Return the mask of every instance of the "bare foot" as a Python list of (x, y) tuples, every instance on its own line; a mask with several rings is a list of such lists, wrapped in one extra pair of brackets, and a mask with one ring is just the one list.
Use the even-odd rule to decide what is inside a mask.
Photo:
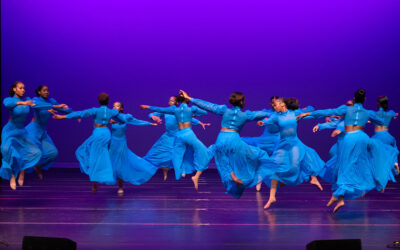
[(268, 209), (272, 204), (276, 202), (276, 198), (270, 198), (264, 207), (264, 209)]
[(193, 176), (192, 179), (192, 180), (194, 184), (195, 189), (198, 190), (198, 177)]
[(262, 183), (258, 183), (256, 186), (256, 190), (258, 193), (261, 189), (261, 187)]
[(339, 200), (334, 196), (333, 195), (329, 201), (326, 206), (329, 207), (333, 204)]
[(21, 171), (18, 178), (18, 182), (19, 186), (23, 186), (24, 182), (24, 177), (25, 171)]
[(322, 192), (323, 189), (320, 183), (316, 177), (312, 176), (311, 179), (310, 183), (313, 185), (317, 186)]
[(340, 199), (335, 207), (333, 211), (335, 214), (341, 207), (345, 206), (343, 205), (345, 204), (343, 199)]
[(235, 172), (231, 172), (231, 177), (234, 182), (238, 185), (242, 185), (243, 183), (243, 181), (237, 177), (234, 173)]
[(42, 180), (43, 180), (43, 176), (41, 167), (36, 166), (35, 168), (34, 166), (34, 170), (35, 170), (37, 174), (39, 179)]
[(183, 179), (184, 178), (186, 177), (186, 173), (184, 173), (181, 175)]
[(396, 171), (399, 176), (400, 172), (400, 171), (398, 163), (395, 163), (395, 165)]
[(164, 167), (162, 168), (164, 179), (164, 181), (166, 181), (168, 176), (168, 173), (169, 169)]
[(363, 193), (361, 197), (361, 198), (365, 198), (366, 194), (367, 193)]
[(97, 183), (94, 182), (92, 185), (92, 192), (94, 195), (97, 191), (98, 187)]
[(383, 190), (380, 190), (380, 193), (384, 193), (385, 189), (381, 189)]
[(123, 188), (119, 188), (117, 192), (119, 194), (117, 195), (122, 195), (124, 192)]
[(14, 176), (13, 174), (10, 180), (10, 186), (12, 190), (16, 190), (17, 186), (16, 185), (16, 181)]

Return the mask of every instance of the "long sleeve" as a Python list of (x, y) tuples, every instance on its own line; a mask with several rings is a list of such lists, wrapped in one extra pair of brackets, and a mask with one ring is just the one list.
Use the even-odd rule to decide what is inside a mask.
[[(60, 108), (53, 108), (56, 110), (63, 113), (67, 114), (72, 112), (74, 111), (70, 108), (66, 109)], [(56, 105), (60, 105), (54, 98), (50, 98), (49, 101), (53, 106)]]
[(245, 111), (245, 112), (247, 120), (252, 120), (250, 121), (256, 120), (260, 120), (269, 117), (274, 113), (272, 112), (267, 110), (257, 111), (250, 111), (249, 110)]
[(263, 123), (262, 127), (268, 126), (267, 125), (267, 123), (268, 119), (270, 118), (266, 119), (268, 118), (264, 118), (262, 121)]
[(316, 119), (325, 117), (337, 115), (335, 116), (341, 116), (345, 115), (345, 114), (347, 110), (347, 106), (345, 105), (343, 105), (335, 109), (330, 109), (318, 110), (311, 112), (310, 111), (310, 115), (314, 117)]
[(10, 109), (16, 107), (17, 105), (17, 103), (19, 100), (15, 98), (9, 97), (8, 97), (3, 100), (3, 104), (4, 104), (6, 108)]
[(264, 126), (272, 125), (277, 124), (278, 124), (278, 116), (275, 114), (270, 117), (271, 118), (265, 119), (263, 120), (264, 124)]
[(66, 118), (69, 119), (75, 119), (91, 117), (96, 115), (97, 108), (93, 108), (85, 110), (81, 111), (78, 111), (72, 112), (66, 115)]
[(384, 123), (384, 119), (378, 116), (375, 111), (369, 110), (368, 111), (369, 120), (374, 124), (379, 125), (377, 126), (382, 126)]
[(175, 110), (176, 110), (176, 106), (165, 107), (149, 106), (149, 110), (155, 111), (160, 113), (169, 114), (174, 114)]
[(34, 104), (36, 104), (31, 107), (35, 110), (48, 110), (53, 108), (53, 105), (49, 103), (39, 100), (39, 98), (33, 98)]
[(191, 97), (191, 102), (197, 106), (203, 109), (216, 114), (219, 115), (223, 115), (226, 110), (227, 110), (227, 106), (225, 105), (219, 105), (208, 102), (203, 100), (192, 98)]
[(165, 114), (157, 112), (153, 112), (148, 115), (149, 119), (152, 119), (152, 116), (160, 117), (160, 118), (165, 116), (163, 115)]
[(338, 124), (340, 121), (341, 120), (337, 120), (329, 122), (321, 123), (318, 124), (319, 130), (334, 129), (336, 129)]
[(195, 106), (193, 106), (191, 107), (192, 113), (196, 116), (203, 116), (208, 114), (207, 111), (206, 111)]
[(303, 113), (311, 112), (315, 110), (312, 106), (307, 106), (307, 107), (302, 109), (298, 109), (294, 111), (296, 116)]
[(152, 124), (149, 122), (137, 119), (130, 114), (123, 114), (119, 113), (117, 117), (122, 120), (125, 121), (123, 122), (130, 125), (143, 126), (149, 126)]
[(196, 118), (192, 118), (191, 123), (193, 125), (200, 125), (201, 122), (197, 119)]

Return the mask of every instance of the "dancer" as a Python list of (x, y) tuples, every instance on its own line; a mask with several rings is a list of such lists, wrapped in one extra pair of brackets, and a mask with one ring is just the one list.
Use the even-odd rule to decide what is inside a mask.
[[(161, 118), (164, 118), (165, 122), (165, 127), (166, 131), (152, 147), (148, 152), (144, 158), (151, 163), (156, 166), (161, 166), (163, 173), (164, 177), (164, 181), (166, 180), (168, 175), (168, 171), (173, 168), (172, 159), (172, 152), (174, 148), (174, 142), (177, 134), (179, 130), (178, 123), (174, 115), (154, 112), (148, 115), (153, 121), (157, 122), (161, 122)], [(183, 164), (193, 164), (193, 152), (185, 154)], [(196, 119), (192, 117), (192, 125), (201, 125), (204, 130), (206, 126), (210, 126), (210, 123), (203, 123)], [(168, 104), (170, 106), (177, 106), (176, 96), (170, 96)]]
[(66, 115), (60, 115), (56, 114), (52, 117), (55, 119), (78, 119), (92, 117), (94, 118), (94, 129), (92, 134), (76, 151), (76, 156), (80, 164), (80, 168), (82, 172), (88, 175), (92, 184), (92, 192), (95, 193), (97, 192), (98, 183), (104, 183), (110, 185), (115, 184), (116, 180), (114, 175), (109, 152), (109, 146), (111, 139), (110, 129), (107, 127), (111, 118), (118, 122), (126, 122), (123, 116), (119, 114), (118, 110), (114, 109), (109, 109), (107, 106), (109, 102), (109, 95), (105, 93), (101, 93), (97, 96), (101, 107), (96, 107), (86, 110), (73, 112)]
[[(279, 142), (280, 135), (279, 134), (279, 129), (275, 126), (265, 126), (265, 128), (262, 135), (258, 137), (242, 137), (242, 140), (248, 144), (252, 146), (254, 146), (258, 147), (267, 152), (269, 156), (273, 156), (272, 155), (276, 147)], [(276, 96), (272, 96), (270, 99), (270, 104), (272, 108), (272, 109), (265, 109), (261, 110), (269, 113), (268, 117), (269, 117), (274, 113), (276, 112), (274, 103), (276, 99), (280, 98)]]
[(369, 153), (369, 149), (371, 146), (371, 140), (362, 130), (369, 119), (383, 126), (383, 119), (377, 116), (375, 112), (364, 109), (363, 105), (366, 93), (364, 89), (358, 89), (354, 95), (354, 106), (349, 106), (343, 105), (335, 109), (319, 110), (298, 115), (298, 120), (310, 115), (316, 118), (331, 116), (344, 116), (345, 129), (346, 133), (339, 151), (337, 162), (338, 174), (336, 183), (337, 187), (327, 205), (329, 206), (337, 202), (333, 211), (336, 212), (345, 204), (344, 199), (354, 199), (359, 197), (376, 187), (374, 176), (375, 167), (373, 163), (373, 159)]
[[(29, 137), (37, 146), (42, 152), (42, 156), (40, 160), (34, 168), (37, 173), (39, 178), (43, 180), (42, 169), (48, 170), (58, 156), (58, 151), (52, 140), (48, 134), (46, 128), (48, 121), (52, 114), (46, 110), (40, 109), (34, 109), (34, 117), (30, 123), (26, 127)], [(36, 104), (45, 104), (50, 105), (53, 110), (58, 111), (64, 113), (69, 113), (73, 111), (65, 104), (60, 104), (54, 99), (49, 97), (49, 90), (48, 86), (44, 85), (40, 85), (35, 91), (37, 97), (34, 97), (33, 100)]]
[(10, 119), (2, 130), (1, 146), (2, 160), (2, 164), (0, 170), (0, 176), (4, 179), (10, 180), (10, 186), (14, 191), (17, 187), (15, 178), (18, 177), (18, 184), (22, 187), (24, 180), (24, 171), (37, 165), (42, 155), (40, 149), (29, 139), (27, 131), (24, 126), (30, 107), (38, 109), (42, 109), (46, 110), (51, 109), (50, 105), (35, 104), (35, 102), (28, 97), (24, 97), (25, 91), (25, 85), (19, 81), (15, 81), (9, 91), (10, 97), (4, 98), (3, 103), (10, 113)]
[(199, 99), (191, 98), (185, 91), (181, 90), (180, 93), (185, 99), (190, 101), (197, 106), (201, 108), (216, 114), (222, 116), (222, 126), (216, 142), (213, 148), (215, 156), (215, 161), (221, 178), (227, 192), (239, 199), (243, 192), (245, 187), (250, 187), (257, 184), (267, 175), (280, 170), (274, 166), (266, 169), (265, 165), (269, 158), (267, 153), (259, 148), (249, 145), (242, 140), (239, 134), (245, 123), (249, 121), (259, 120), (269, 116), (272, 112), (256, 111), (241, 111), (245, 103), (245, 96), (239, 92), (233, 92), (230, 96), (229, 101), (234, 107), (229, 109), (226, 105), (218, 105), (204, 101)]
[[(151, 123), (146, 121), (138, 120), (129, 114), (124, 114), (124, 120), (128, 121), (127, 123), (123, 123), (112, 121), (112, 130), (110, 148), (109, 150), (114, 174), (114, 178), (118, 179), (118, 184), (119, 188), (117, 192), (119, 195), (123, 194), (123, 181), (128, 182), (134, 185), (140, 185), (146, 182), (154, 175), (157, 170), (157, 168), (143, 158), (139, 157), (131, 151), (129, 149), (127, 145), (126, 134), (126, 124), (140, 126), (157, 126), (159, 123)], [(124, 110), (122, 102), (115, 102), (112, 107), (122, 115)]]
[(384, 169), (378, 169), (382, 171), (377, 171), (377, 179), (384, 182), (379, 182), (378, 189), (383, 193), (388, 180), (392, 180), (391, 181), (396, 183), (395, 176), (399, 174), (398, 160), (398, 156), (399, 152), (397, 147), (395, 138), (390, 134), (388, 130), (390, 124), (393, 119), (396, 119), (398, 114), (393, 111), (394, 110), (389, 110), (388, 103), (389, 101), (387, 96), (378, 96), (377, 102), (379, 110), (376, 112), (377, 116), (383, 118), (383, 124), (381, 125), (374, 123), (375, 127), (375, 133), (372, 137), (373, 140), (377, 140), (384, 144), (383, 148), (386, 150), (381, 151), (384, 157), (393, 163), (394, 163), (394, 167), (389, 172)]
[[(280, 172), (268, 177), (264, 180), (268, 186), (270, 183), (270, 196), (268, 201), (264, 207), (264, 209), (268, 209), (271, 205), (276, 202), (276, 193), (279, 181), (289, 186), (295, 186), (311, 179), (310, 183), (317, 186), (322, 191), (322, 187), (316, 177), (319, 173), (325, 164), (314, 150), (308, 147), (301, 142), (297, 135), (297, 126), (296, 115), (300, 114), (306, 110), (298, 110), (298, 101), (294, 99), (278, 99), (276, 105), (277, 114), (272, 115), (269, 119), (262, 121), (268, 125), (275, 125), (279, 127), (280, 135), (280, 141), (276, 149), (271, 158), (274, 163), (285, 169), (283, 172)], [(312, 107), (307, 108), (312, 110)]]
[[(198, 180), (204, 170), (207, 169), (210, 160), (210, 154), (207, 148), (195, 135), (191, 128), (191, 121), (193, 116), (199, 116), (206, 115), (207, 112), (194, 106), (190, 107), (188, 105), (188, 100), (181, 96), (177, 96), (177, 102), (180, 103), (179, 107), (174, 105), (166, 108), (144, 105), (139, 106), (143, 109), (149, 109), (161, 113), (174, 114), (179, 126), (179, 131), (177, 132), (172, 155), (172, 160), (175, 172), (175, 175), (177, 180), (195, 171), (197, 172), (192, 178), (195, 189), (198, 190)], [(188, 152), (189, 148), (193, 150), (193, 165), (184, 164), (184, 155)]]

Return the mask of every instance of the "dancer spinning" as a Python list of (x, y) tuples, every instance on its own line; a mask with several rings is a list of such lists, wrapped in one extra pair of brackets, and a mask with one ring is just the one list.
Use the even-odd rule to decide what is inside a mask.
[(18, 177), (18, 184), (22, 187), (24, 180), (24, 176), (25, 170), (35, 167), (41, 158), (42, 154), (39, 148), (29, 138), (28, 133), (24, 126), (30, 107), (37, 109), (42, 109), (47, 110), (53, 108), (49, 105), (35, 104), (35, 102), (28, 97), (23, 97), (25, 93), (25, 86), (22, 82), (18, 81), (13, 83), (13, 84), (9, 91), (10, 97), (4, 98), (3, 103), (10, 113), (10, 119), (7, 124), (3, 127), (2, 132), (1, 142), (2, 164), (0, 170), (0, 177), (4, 179), (10, 180), (10, 186), (14, 191), (17, 187), (15, 178)]
[(245, 103), (245, 98), (243, 94), (239, 92), (233, 92), (230, 96), (229, 101), (234, 107), (229, 109), (226, 105), (218, 105), (204, 101), (199, 99), (191, 98), (185, 91), (181, 90), (180, 93), (183, 97), (201, 108), (216, 114), (222, 116), (221, 130), (218, 136), (216, 143), (212, 146), (214, 151), (216, 164), (221, 178), (227, 192), (240, 199), (245, 187), (250, 187), (257, 184), (267, 175), (280, 170), (274, 166), (266, 169), (265, 164), (270, 161), (267, 153), (259, 148), (249, 145), (242, 140), (239, 134), (245, 123), (249, 121), (259, 120), (269, 116), (272, 112), (256, 111), (241, 111)]
[(354, 95), (354, 106), (349, 106), (343, 105), (335, 109), (319, 110), (301, 114), (297, 117), (300, 119), (310, 115), (316, 118), (331, 116), (344, 116), (345, 129), (346, 133), (339, 151), (337, 162), (338, 174), (336, 183), (337, 187), (327, 205), (329, 206), (337, 202), (333, 211), (336, 212), (345, 204), (344, 199), (354, 199), (361, 196), (375, 187), (375, 167), (373, 162), (373, 158), (369, 152), (371, 145), (371, 140), (362, 130), (369, 119), (383, 126), (383, 119), (377, 116), (375, 112), (364, 109), (363, 104), (365, 100), (365, 89), (358, 89)]
[[(46, 110), (40, 109), (34, 109), (34, 117), (30, 123), (26, 127), (29, 137), (37, 146), (42, 152), (42, 156), (38, 164), (34, 168), (37, 173), (39, 178), (43, 180), (42, 169), (48, 170), (58, 156), (58, 151), (52, 140), (48, 134), (46, 128), (48, 121), (52, 114)], [(49, 88), (45, 85), (40, 85), (35, 91), (37, 97), (34, 97), (33, 100), (36, 104), (42, 104), (51, 106), (53, 110), (65, 113), (69, 113), (73, 111), (65, 104), (60, 104), (54, 99), (49, 97)]]
[[(165, 127), (166, 131), (152, 147), (148, 152), (144, 158), (151, 163), (156, 166), (161, 166), (163, 172), (164, 178), (164, 182), (167, 178), (169, 169), (173, 169), (172, 158), (172, 154), (174, 147), (174, 142), (177, 134), (179, 130), (178, 123), (174, 115), (154, 112), (148, 115), (153, 121), (157, 122), (161, 122), (161, 118), (164, 118), (165, 122)], [(183, 164), (193, 164), (193, 152), (185, 153)], [(192, 118), (191, 125), (201, 125), (204, 130), (206, 126), (210, 126), (210, 123), (203, 123), (196, 119)], [(177, 106), (176, 96), (172, 96), (169, 98), (168, 105), (171, 106)]]
[(274, 125), (279, 127), (280, 135), (280, 141), (276, 149), (271, 158), (271, 160), (285, 170), (268, 177), (264, 180), (268, 186), (270, 183), (270, 196), (268, 201), (264, 207), (266, 209), (276, 202), (276, 193), (279, 181), (289, 186), (295, 186), (311, 179), (310, 183), (317, 186), (322, 191), (322, 187), (316, 177), (325, 165), (325, 164), (314, 150), (308, 147), (301, 142), (297, 135), (297, 123), (296, 116), (306, 111), (298, 109), (298, 102), (294, 99), (289, 99), (285, 101), (279, 98), (276, 102), (276, 109), (279, 113), (272, 115), (269, 119), (262, 121), (268, 125)]
[[(109, 152), (110, 150), (111, 163), (113, 168), (114, 176), (118, 181), (119, 188), (118, 190), (118, 194), (123, 194), (123, 181), (128, 182), (134, 185), (140, 185), (146, 182), (154, 175), (157, 170), (157, 168), (143, 158), (139, 157), (131, 151), (129, 149), (127, 145), (126, 134), (126, 124), (140, 126), (157, 126), (159, 123), (151, 123), (146, 121), (138, 120), (129, 114), (124, 114), (124, 119), (128, 123), (123, 123), (112, 121), (112, 131), (110, 147)], [(124, 109), (122, 102), (115, 102), (112, 107), (122, 115)]]
[(94, 129), (92, 134), (76, 151), (76, 156), (80, 164), (81, 171), (88, 175), (92, 184), (92, 192), (95, 193), (97, 192), (98, 183), (104, 183), (109, 185), (117, 183), (114, 175), (109, 152), (109, 146), (111, 139), (110, 129), (107, 127), (111, 118), (119, 122), (126, 122), (116, 109), (109, 109), (107, 106), (109, 102), (109, 95), (105, 93), (98, 94), (98, 99), (101, 106), (81, 111), (72, 112), (67, 115), (60, 115), (56, 114), (52, 117), (55, 119), (78, 119), (92, 117), (94, 118)]
[[(177, 96), (177, 102), (180, 103), (179, 107), (175, 106), (165, 107), (166, 108), (144, 105), (139, 106), (143, 109), (149, 109), (161, 113), (170, 114), (174, 114), (177, 121), (178, 121), (179, 131), (177, 132), (172, 155), (172, 160), (175, 172), (175, 175), (177, 180), (195, 171), (196, 169), (196, 174), (192, 178), (195, 189), (198, 190), (198, 180), (204, 170), (207, 169), (210, 159), (210, 155), (206, 146), (196, 137), (191, 128), (192, 117), (206, 115), (207, 112), (194, 106), (190, 107), (186, 104), (190, 101), (181, 96)], [(189, 153), (189, 149), (193, 150), (193, 165), (184, 164), (185, 153)]]

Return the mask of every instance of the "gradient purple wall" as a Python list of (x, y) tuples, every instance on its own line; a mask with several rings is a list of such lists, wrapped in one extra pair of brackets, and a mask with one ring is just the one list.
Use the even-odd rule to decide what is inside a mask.
[[(54, 1), (13, 0), (1, 2), (1, 98), (7, 97), (7, 90), (13, 81), (20, 80), (26, 84), (28, 96), (33, 96), (36, 85), (45, 84), (50, 87), (51, 96), (77, 110), (97, 106), (97, 94), (103, 91), (110, 93), (111, 101), (124, 101), (126, 111), (139, 118), (146, 119), (148, 112), (139, 109), (138, 104), (166, 105), (169, 96), (177, 93), (180, 88), (187, 90), (192, 96), (220, 103), (227, 103), (228, 95), (233, 91), (243, 91), (247, 97), (247, 109), (260, 109), (266, 106), (271, 95), (298, 97), (303, 105), (312, 105), (317, 108), (336, 107), (349, 99), (357, 88), (364, 87), (367, 91), (366, 107), (376, 109), (375, 100), (378, 95), (388, 94), (393, 109), (400, 111), (399, 89), (400, 73), (400, 1), (178, 1), (174, 0), (164, 1), (86, 1), (76, 0)], [(92, 122), (87, 120), (79, 124), (75, 121), (65, 120), (61, 121), (51, 120), (48, 129), (60, 152), (58, 162), (75, 162), (74, 150), (91, 134)], [(162, 133), (164, 127), (130, 127), (128, 133), (128, 142), (131, 149), (139, 155), (143, 156)], [(315, 148), (326, 159), (328, 150), (334, 141), (326, 131), (314, 136), (311, 131), (314, 121), (302, 121), (299, 133), (304, 143)], [(220, 118), (210, 114), (200, 119), (214, 123), (206, 132), (196, 127), (195, 132), (207, 146), (215, 141), (220, 125)], [(247, 124), (241, 135), (259, 135), (263, 131), (254, 124)], [(393, 121), (391, 132), (400, 139), (400, 121)], [(2, 107), (2, 125), (8, 120), (8, 114)]]

